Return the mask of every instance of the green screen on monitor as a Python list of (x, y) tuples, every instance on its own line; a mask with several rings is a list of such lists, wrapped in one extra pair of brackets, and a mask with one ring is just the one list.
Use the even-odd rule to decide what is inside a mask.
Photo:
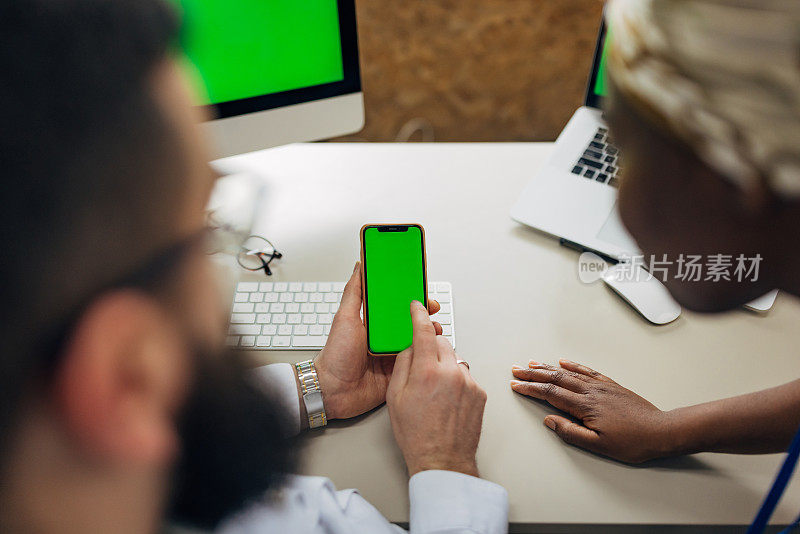
[(181, 43), (205, 104), (216, 104), (340, 81), (344, 80), (344, 72), (337, 0), (172, 0), (183, 11), (183, 25)]
[(408, 226), (405, 231), (381, 231), (376, 227), (369, 227), (364, 230), (364, 263), (367, 298), (367, 317), (369, 348), (372, 353), (398, 353), (412, 344), (412, 329), (410, 313), (410, 305), (412, 301), (426, 302), (424, 272), (422, 230), (416, 226)]

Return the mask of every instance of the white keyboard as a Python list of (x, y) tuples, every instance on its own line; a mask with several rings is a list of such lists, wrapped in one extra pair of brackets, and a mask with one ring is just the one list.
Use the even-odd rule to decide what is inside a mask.
[[(338, 309), (345, 282), (239, 282), (235, 293), (227, 341), (228, 345), (245, 350), (319, 350), (325, 345), (335, 313)], [(429, 299), (437, 300), (441, 305), (441, 311), (431, 317), (442, 324), (443, 334), (455, 348), (455, 337), (453, 313), (452, 288), (450, 282), (429, 282)]]

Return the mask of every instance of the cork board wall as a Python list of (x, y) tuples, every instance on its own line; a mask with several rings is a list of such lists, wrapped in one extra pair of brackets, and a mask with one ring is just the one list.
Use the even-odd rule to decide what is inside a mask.
[(404, 125), (403, 139), (413, 131), (412, 140), (426, 139), (440, 141), (520, 141), (553, 140), (582, 100), (602, 9), (601, 0), (357, 0), (357, 5), (363, 86), (365, 94), (366, 126), (362, 132), (341, 140), (395, 141)]

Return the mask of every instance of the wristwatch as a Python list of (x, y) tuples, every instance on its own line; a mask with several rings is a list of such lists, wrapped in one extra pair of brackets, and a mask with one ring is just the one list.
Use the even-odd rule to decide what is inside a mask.
[(327, 423), (327, 419), (320, 386), (316, 369), (313, 360), (309, 360), (295, 364), (295, 365), (308, 418), (309, 427), (313, 429), (325, 426)]

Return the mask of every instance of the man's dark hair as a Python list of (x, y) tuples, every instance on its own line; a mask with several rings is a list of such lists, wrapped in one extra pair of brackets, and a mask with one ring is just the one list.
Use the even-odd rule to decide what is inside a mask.
[(59, 333), (97, 291), (129, 271), (175, 237), (174, 208), (181, 196), (182, 161), (176, 155), (180, 142), (151, 91), (150, 80), (175, 41), (179, 23), (171, 8), (159, 0), (3, 0), (0, 6), (0, 171), (3, 175), (2, 188), (0, 271), (0, 296), (3, 309), (0, 327), (0, 464), (25, 394), (57, 364)]

